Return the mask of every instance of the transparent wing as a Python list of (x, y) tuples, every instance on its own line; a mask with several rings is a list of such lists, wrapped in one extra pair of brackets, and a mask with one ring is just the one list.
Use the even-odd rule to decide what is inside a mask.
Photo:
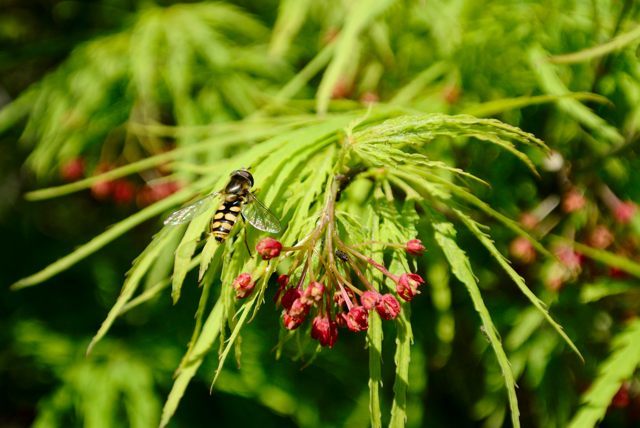
[(249, 193), (247, 197), (247, 201), (243, 206), (242, 213), (250, 224), (257, 229), (271, 233), (279, 233), (282, 228), (280, 222), (275, 215), (270, 212), (268, 208), (263, 205), (253, 194)]
[(164, 222), (165, 225), (176, 225), (184, 223), (205, 212), (210, 208), (210, 203), (220, 192), (215, 192), (200, 199), (191, 204), (172, 213)]

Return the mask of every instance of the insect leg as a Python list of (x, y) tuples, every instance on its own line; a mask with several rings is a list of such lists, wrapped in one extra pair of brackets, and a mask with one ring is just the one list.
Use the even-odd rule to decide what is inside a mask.
[(240, 214), (242, 219), (245, 225), (245, 226), (243, 229), (243, 239), (247, 250), (251, 258), (253, 257), (247, 241), (247, 230), (246, 226), (247, 222), (243, 214), (241, 212)]

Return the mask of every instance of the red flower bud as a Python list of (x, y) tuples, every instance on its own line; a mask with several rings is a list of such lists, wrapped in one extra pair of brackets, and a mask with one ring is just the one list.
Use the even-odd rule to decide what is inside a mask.
[(337, 324), (333, 321), (326, 317), (317, 316), (313, 320), (312, 324), (311, 337), (319, 341), (322, 346), (327, 346), (331, 349), (337, 340), (338, 334)]
[(424, 245), (422, 244), (421, 240), (417, 239), (411, 239), (406, 243), (405, 248), (406, 252), (411, 255), (418, 256), (422, 255), (424, 253), (425, 249)]
[(136, 190), (134, 184), (126, 180), (117, 180), (112, 183), (112, 197), (116, 204), (120, 204), (124, 205), (130, 203), (133, 199), (135, 195)]
[(304, 292), (304, 298), (307, 302), (311, 303), (320, 301), (325, 291), (325, 286), (321, 283), (315, 281), (310, 283)]
[(400, 304), (396, 298), (391, 294), (383, 294), (375, 307), (375, 308), (378, 313), (382, 319), (387, 320), (393, 319), (397, 317), (401, 309)]
[[(334, 293), (333, 299), (336, 306), (341, 307), (346, 304), (345, 299), (344, 301), (344, 296), (341, 290), (339, 290)], [(353, 291), (350, 289), (346, 288), (345, 292), (352, 302), (354, 298), (355, 297)]]
[(163, 199), (178, 191), (181, 187), (179, 183), (175, 181), (168, 181), (148, 185), (142, 188), (138, 194), (137, 199), (138, 206), (146, 206)]
[(256, 284), (252, 280), (251, 275), (247, 273), (241, 273), (233, 282), (233, 286), (236, 291), (236, 298), (245, 298), (249, 296), (252, 292)]
[(636, 204), (631, 201), (627, 201), (625, 202), (620, 202), (616, 204), (613, 210), (613, 214), (616, 221), (620, 223), (625, 224), (629, 223), (635, 215), (637, 210)]
[(294, 300), (287, 312), (290, 315), (294, 317), (305, 318), (308, 313), (310, 309), (310, 305), (306, 302), (304, 298), (299, 298)]
[(276, 282), (277, 282), (279, 286), (278, 290), (275, 295), (273, 301), (277, 302), (280, 297), (281, 294), (289, 282), (289, 276), (285, 274), (281, 274), (277, 279)]
[(360, 297), (360, 301), (363, 307), (368, 310), (372, 310), (380, 300), (381, 296), (379, 292), (371, 290), (367, 290)]
[(406, 301), (411, 301), (416, 294), (420, 294), (418, 287), (425, 282), (418, 274), (410, 273), (406, 273), (401, 275), (397, 281), (396, 290), (398, 295)]
[(343, 312), (341, 312), (336, 315), (336, 323), (338, 327), (344, 328), (347, 326), (346, 319), (347, 314)]
[(623, 408), (627, 407), (630, 403), (629, 390), (629, 386), (627, 382), (624, 382), (621, 386), (617, 392), (612, 399), (611, 403), (611, 407), (618, 408)]
[(75, 181), (80, 179), (84, 176), (85, 170), (85, 163), (83, 158), (78, 157), (69, 161), (62, 165), (60, 172), (62, 179), (66, 181)]
[(366, 309), (362, 306), (354, 306), (347, 314), (345, 318), (346, 324), (349, 330), (356, 332), (364, 331), (368, 329), (368, 313)]
[(113, 189), (113, 181), (98, 181), (91, 186), (91, 193), (94, 198), (98, 200), (104, 200), (108, 198), (111, 194)]
[(295, 301), (299, 299), (301, 295), (300, 291), (296, 288), (291, 288), (285, 292), (281, 300), (281, 304), (282, 306), (285, 310), (289, 310), (294, 302)]
[(276, 280), (279, 285), (281, 289), (283, 289), (288, 285), (290, 278), (289, 276), (285, 274), (281, 274)]
[(303, 317), (296, 317), (284, 312), (283, 315), (283, 323), (286, 329), (290, 330), (294, 330), (300, 326), (303, 323), (304, 319)]
[(256, 250), (261, 256), (263, 260), (269, 260), (279, 256), (282, 249), (282, 244), (278, 241), (272, 238), (268, 237), (261, 240), (256, 246)]

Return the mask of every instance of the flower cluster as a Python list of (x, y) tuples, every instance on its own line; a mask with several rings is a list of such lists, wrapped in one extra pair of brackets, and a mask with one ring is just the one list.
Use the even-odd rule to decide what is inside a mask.
[[(313, 252), (307, 246), (285, 247), (278, 241), (272, 238), (264, 238), (256, 246), (256, 251), (263, 260), (270, 260), (282, 257), (293, 257), (293, 262), (288, 274), (282, 274), (276, 279), (279, 286), (274, 299), (276, 305), (282, 309), (282, 322), (285, 329), (296, 330), (309, 319), (311, 326), (310, 336), (323, 346), (332, 348), (336, 342), (340, 328), (355, 332), (367, 331), (369, 324), (369, 316), (374, 311), (384, 320), (393, 320), (401, 313), (401, 306), (398, 297), (408, 302), (420, 293), (420, 288), (424, 282), (423, 278), (415, 273), (392, 274), (386, 267), (358, 251), (359, 246), (350, 246), (338, 240), (338, 248), (334, 248), (324, 257)], [(242, 273), (232, 282), (238, 299), (249, 297), (254, 289), (255, 284), (250, 273)], [(405, 251), (409, 255), (417, 256), (423, 254), (425, 248), (420, 240), (412, 239), (404, 244), (386, 244), (387, 246)], [(394, 292), (378, 292), (385, 284), (373, 284), (366, 274), (367, 269), (380, 271), (394, 286)]]

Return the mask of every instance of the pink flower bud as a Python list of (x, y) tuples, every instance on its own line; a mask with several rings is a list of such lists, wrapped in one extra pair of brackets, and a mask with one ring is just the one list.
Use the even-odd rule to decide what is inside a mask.
[(285, 310), (289, 310), (292, 306), (293, 303), (301, 297), (301, 295), (300, 291), (296, 288), (291, 288), (285, 292), (281, 300), (281, 304), (282, 306)]
[(625, 224), (629, 223), (636, 213), (637, 209), (636, 204), (631, 201), (627, 201), (625, 202), (620, 202), (616, 204), (613, 210), (613, 214), (616, 221), (620, 223)]
[(379, 102), (380, 97), (379, 97), (378, 93), (377, 93), (373, 91), (368, 91), (363, 93), (360, 97), (360, 102), (364, 104), (373, 104)]
[(459, 99), (461, 95), (461, 90), (458, 86), (454, 85), (449, 85), (443, 89), (442, 93), (442, 97), (447, 104), (451, 105), (456, 103)]
[(322, 346), (327, 346), (331, 349), (337, 340), (338, 335), (338, 331), (336, 322), (332, 321), (327, 317), (318, 316), (313, 319), (312, 324), (311, 337), (319, 341)]
[(325, 286), (321, 283), (315, 281), (310, 283), (306, 289), (305, 289), (303, 297), (308, 303), (319, 302), (322, 298), (325, 291)]
[(291, 315), (286, 312), (283, 312), (283, 323), (286, 329), (290, 330), (294, 330), (300, 326), (304, 321), (304, 318), (300, 317), (295, 317)]
[(233, 286), (236, 291), (236, 298), (245, 298), (249, 296), (252, 292), (255, 286), (255, 284), (252, 279), (250, 274), (246, 273), (241, 273), (233, 282)]
[(510, 244), (509, 251), (512, 257), (522, 262), (523, 263), (528, 264), (534, 261), (536, 257), (536, 251), (532, 243), (525, 237), (519, 236), (514, 239)]
[(63, 180), (71, 182), (76, 181), (80, 179), (84, 176), (85, 172), (85, 162), (83, 158), (77, 157), (63, 164), (60, 170), (60, 174)]
[(397, 281), (396, 290), (399, 296), (406, 301), (411, 301), (415, 295), (420, 294), (418, 287), (425, 282), (418, 274), (410, 273), (406, 273), (401, 275)]
[(529, 212), (526, 212), (521, 214), (520, 219), (520, 223), (522, 224), (525, 229), (530, 230), (534, 229), (538, 224), (540, 220), (537, 217), (537, 216)]
[(420, 239), (410, 239), (405, 245), (405, 249), (408, 254), (415, 256), (419, 256), (423, 254), (425, 250), (425, 248)]
[(256, 246), (256, 250), (261, 256), (263, 260), (269, 260), (279, 256), (282, 249), (282, 244), (278, 241), (272, 238), (268, 237), (261, 240)]
[(564, 195), (562, 202), (562, 208), (564, 212), (569, 213), (577, 211), (582, 209), (586, 204), (586, 200), (581, 192), (574, 188), (573, 188)]
[(381, 297), (375, 308), (378, 313), (382, 319), (387, 320), (393, 319), (397, 317), (401, 309), (400, 304), (396, 298), (391, 294), (385, 294), (381, 296)]
[(368, 313), (366, 309), (362, 306), (354, 306), (347, 314), (345, 318), (346, 324), (350, 331), (357, 332), (364, 331), (368, 329)]
[(363, 307), (368, 310), (372, 310), (380, 300), (381, 296), (379, 292), (372, 290), (368, 290), (363, 293), (360, 297), (360, 301)]
[(599, 225), (593, 230), (589, 236), (588, 241), (589, 245), (595, 248), (604, 249), (611, 245), (614, 241), (614, 237), (611, 231), (605, 226)]
[(305, 318), (308, 313), (310, 309), (310, 305), (306, 302), (304, 298), (299, 298), (294, 300), (287, 312), (290, 315), (294, 317)]
[(580, 254), (574, 251), (571, 247), (567, 246), (561, 246), (555, 249), (555, 253), (563, 265), (567, 268), (571, 270), (579, 270), (583, 263), (584, 257)]

